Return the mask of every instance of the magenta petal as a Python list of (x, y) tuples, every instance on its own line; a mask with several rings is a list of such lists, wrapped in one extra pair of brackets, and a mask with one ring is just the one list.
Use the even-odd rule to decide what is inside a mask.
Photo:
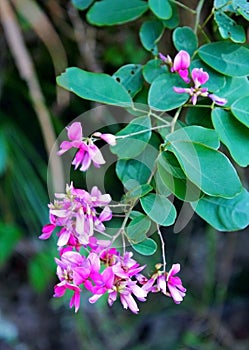
[(189, 68), (190, 64), (190, 57), (187, 51), (182, 50), (178, 52), (178, 53), (175, 57), (173, 64), (173, 70), (178, 72), (180, 70), (184, 70)]
[(202, 68), (194, 68), (191, 73), (192, 78), (196, 86), (199, 86), (205, 84), (209, 79), (209, 75), (206, 71), (205, 73)]
[(73, 141), (78, 140), (82, 140), (83, 135), (82, 132), (82, 128), (81, 123), (77, 122), (74, 122), (67, 128), (68, 132), (68, 136), (69, 140)]

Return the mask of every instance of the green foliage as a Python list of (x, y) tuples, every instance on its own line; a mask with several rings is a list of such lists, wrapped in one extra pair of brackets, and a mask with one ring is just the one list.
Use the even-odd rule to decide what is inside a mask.
[(77, 8), (80, 10), (84, 10), (88, 8), (94, 1), (95, 0), (72, 0), (72, 4)]
[(68, 90), (73, 92), (80, 97), (90, 100), (105, 103), (112, 105), (123, 106), (127, 107), (131, 105), (131, 98), (126, 89), (113, 78), (106, 74), (101, 74), (88, 72), (75, 67), (67, 69), (64, 73), (57, 78), (57, 83), (62, 87)]
[(218, 26), (220, 34), (221, 34), (222, 38), (227, 39), (229, 39), (228, 38), (237, 43), (243, 43), (246, 41), (246, 37), (244, 28), (240, 25), (239, 25), (232, 19), (222, 11), (215, 11), (214, 18)]
[(141, 90), (143, 86), (142, 71), (142, 65), (128, 64), (118, 69), (118, 71), (114, 73), (113, 78), (125, 88), (129, 94), (133, 97)]
[(149, 0), (148, 3), (151, 10), (158, 18), (165, 19), (169, 19), (172, 15), (172, 8), (170, 2), (167, 0)]
[(87, 14), (87, 18), (90, 23), (95, 25), (102, 26), (108, 25), (109, 26), (117, 24), (122, 24), (136, 19), (142, 15), (148, 8), (148, 4), (144, 1), (138, 0), (126, 0), (125, 2), (122, 0), (105, 0), (103, 1), (99, 1), (95, 2), (93, 6), (90, 9)]
[(162, 195), (156, 194), (149, 194), (140, 199), (140, 201), (143, 209), (148, 216), (156, 223), (160, 225), (166, 226), (170, 226), (171, 225), (175, 222), (176, 216), (176, 211), (174, 206), (167, 197)]
[(154, 254), (157, 250), (157, 244), (153, 239), (149, 238), (148, 238), (142, 242), (136, 244), (132, 244), (132, 247), (134, 250), (142, 255), (149, 256)]
[(156, 45), (162, 36), (164, 31), (164, 27), (161, 21), (157, 20), (152, 20), (154, 21), (147, 21), (143, 23), (140, 29), (139, 34), (141, 42), (144, 48), (149, 51), (153, 53), (154, 55), (158, 53), (158, 50)]
[(248, 96), (242, 97), (234, 102), (231, 107), (231, 110), (234, 116), (242, 123), (246, 126), (249, 127), (249, 112), (247, 109), (248, 105), (249, 95)]
[(147, 239), (146, 233), (149, 231), (151, 225), (151, 221), (148, 217), (144, 215), (139, 213), (139, 215), (132, 220), (129, 224), (126, 229), (127, 238), (131, 244), (136, 244), (142, 242)]
[(174, 45), (178, 51), (183, 50), (187, 51), (190, 55), (191, 57), (197, 49), (198, 47), (198, 43), (196, 35), (190, 27), (179, 27), (174, 30), (173, 35), (173, 41)]
[[(149, 116), (143, 116), (133, 120), (123, 129), (116, 135), (119, 137), (116, 145), (111, 147), (112, 152), (122, 159), (126, 159), (133, 158), (140, 154), (144, 150), (147, 144), (150, 139), (151, 135), (150, 127), (151, 129), (151, 122)], [(124, 138), (119, 138), (126, 135), (128, 136)]]
[(182, 80), (179, 76), (168, 73), (165, 73), (158, 76), (152, 83), (149, 92), (148, 99), (148, 103), (151, 108), (155, 110), (164, 111), (168, 111), (176, 108), (180, 106), (186, 102), (189, 98), (188, 94), (177, 94), (173, 89), (174, 86), (181, 86), (181, 87), (185, 85)]
[(167, 70), (166, 66), (162, 65), (162, 64), (161, 60), (155, 59), (149, 61), (144, 65), (143, 70), (143, 74), (144, 78), (147, 82), (151, 84), (158, 76), (162, 74), (167, 72)]
[[(219, 72), (225, 75), (232, 76), (244, 76), (249, 74), (249, 68), (248, 64), (249, 56), (249, 49), (238, 44), (231, 43), (227, 42), (214, 42), (202, 46), (198, 51), (200, 58), (207, 64)], [(216, 59), (218, 55), (219, 59)]]
[(215, 108), (212, 113), (212, 121), (215, 129), (219, 135), (220, 140), (225, 144), (234, 160), (241, 166), (245, 167), (249, 165), (249, 153), (247, 149), (243, 146), (248, 143), (249, 137), (249, 129), (242, 124), (229, 112), (223, 110), (219, 108)]
[(192, 203), (193, 208), (197, 213), (200, 216), (216, 229), (220, 231), (234, 231), (242, 229), (249, 225), (249, 194), (244, 188), (241, 193), (232, 199), (228, 199), (216, 197), (205, 196), (196, 203)]

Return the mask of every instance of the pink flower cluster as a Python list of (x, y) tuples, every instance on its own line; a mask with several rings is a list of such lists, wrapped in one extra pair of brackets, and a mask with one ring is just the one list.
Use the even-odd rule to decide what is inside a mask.
[[(113, 239), (97, 239), (95, 233), (104, 233), (105, 229), (104, 222), (112, 218), (112, 213), (109, 206), (111, 199), (110, 195), (101, 193), (97, 187), (93, 187), (90, 194), (84, 190), (74, 188), (72, 184), (67, 186), (65, 194), (56, 194), (56, 200), (49, 205), (50, 211), (50, 223), (44, 226), (40, 239), (48, 239), (56, 228), (60, 228), (57, 233), (60, 259), (55, 258), (57, 266), (57, 275), (60, 281), (54, 288), (54, 297), (62, 297), (68, 289), (74, 294), (70, 301), (70, 307), (74, 306), (76, 312), (80, 306), (81, 293), (84, 288), (92, 293), (89, 302), (94, 303), (104, 294), (108, 294), (108, 302), (110, 306), (119, 298), (124, 308), (129, 308), (134, 314), (139, 311), (135, 298), (140, 301), (145, 301), (149, 292), (161, 292), (166, 295), (173, 298), (174, 302), (178, 303), (182, 301), (186, 291), (181, 282), (180, 278), (173, 276), (180, 271), (180, 264), (173, 265), (169, 273), (158, 270), (149, 279), (140, 273), (146, 267), (140, 265), (132, 256), (132, 252), (126, 252), (122, 255), (117, 249), (112, 247)], [(99, 214), (96, 208), (103, 208)], [(85, 250), (83, 256), (81, 248)]]
[[(113, 245), (115, 239), (124, 231), (123, 227), (113, 236), (106, 233), (105, 222), (112, 219), (112, 212), (110, 208), (111, 196), (103, 193), (94, 185), (90, 193), (82, 189), (75, 188), (73, 184), (66, 186), (66, 193), (56, 193), (54, 203), (49, 204), (50, 222), (43, 227), (40, 239), (47, 240), (55, 231), (58, 238), (57, 242), (60, 258), (56, 258), (58, 282), (54, 288), (54, 297), (62, 297), (68, 289), (72, 294), (69, 307), (75, 307), (75, 313), (80, 308), (81, 292), (85, 289), (91, 293), (89, 303), (94, 303), (105, 293), (108, 297), (108, 303), (110, 307), (118, 298), (125, 309), (130, 309), (134, 314), (139, 311), (136, 299), (144, 303), (149, 292), (160, 292), (172, 298), (176, 304), (180, 303), (185, 295), (186, 290), (182, 285), (180, 278), (175, 276), (180, 270), (180, 264), (174, 264), (168, 274), (165, 270), (161, 270), (162, 264), (156, 265), (156, 272), (149, 278), (140, 273), (145, 269), (145, 265), (141, 266), (133, 257), (132, 252), (126, 251), (124, 246), (122, 255)], [(93, 142), (99, 137), (114, 146), (116, 140), (114, 135), (95, 132), (90, 138), (83, 138), (81, 123), (76, 122), (67, 128), (68, 137), (69, 141), (62, 142), (58, 154), (60, 155), (72, 148), (76, 148), (77, 152), (72, 163), (76, 169), (81, 165), (80, 170), (86, 171), (92, 162), (97, 168), (105, 162), (99, 149)]]
[(206, 71), (205, 73), (202, 68), (194, 68), (191, 72), (191, 77), (189, 77), (189, 69), (191, 60), (187, 51), (181, 50), (175, 57), (173, 63), (169, 56), (165, 57), (164, 55), (160, 53), (159, 56), (162, 61), (167, 64), (171, 67), (171, 71), (178, 73), (180, 77), (185, 81), (183, 82), (193, 85), (187, 88), (179, 87), (174, 87), (174, 91), (177, 93), (186, 93), (190, 95), (190, 99), (193, 105), (195, 105), (199, 96), (206, 97), (210, 98), (215, 104), (222, 106), (226, 104), (227, 100), (211, 93), (207, 90), (209, 89), (200, 86), (204, 84), (209, 80), (209, 75)]
[(67, 151), (72, 148), (76, 148), (77, 150), (76, 154), (72, 162), (76, 170), (81, 164), (80, 170), (85, 171), (89, 168), (92, 162), (95, 167), (99, 168), (105, 161), (100, 150), (94, 143), (96, 137), (101, 139), (112, 145), (116, 145), (116, 139), (114, 135), (110, 134), (103, 134), (99, 132), (94, 133), (91, 138), (83, 138), (83, 133), (81, 124), (78, 122), (74, 122), (67, 128), (67, 132), (69, 141), (63, 141), (60, 146), (60, 150), (58, 151), (58, 155), (62, 155)]
[[(59, 238), (57, 243), (60, 248), (66, 245), (76, 248), (76, 249), (82, 245), (87, 245), (91, 236), (94, 234), (94, 230), (100, 232), (100, 233), (105, 231), (105, 227), (103, 223), (104, 222), (112, 219), (112, 212), (108, 205), (111, 200), (110, 194), (102, 194), (99, 189), (95, 186), (92, 188), (91, 193), (81, 189), (75, 189), (72, 184), (66, 187), (66, 194), (55, 194), (56, 199), (53, 203), (49, 204), (50, 212), (50, 223), (43, 227), (42, 234), (39, 238), (42, 239), (48, 239), (51, 235), (56, 227), (60, 228), (57, 234)], [(102, 211), (99, 214), (95, 208), (103, 207)]]

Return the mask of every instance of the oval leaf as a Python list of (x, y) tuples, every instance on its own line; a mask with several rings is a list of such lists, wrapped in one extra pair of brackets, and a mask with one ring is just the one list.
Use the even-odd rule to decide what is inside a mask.
[(75, 67), (67, 68), (66, 71), (57, 77), (57, 83), (62, 87), (68, 90), (73, 92), (80, 97), (85, 99), (108, 104), (120, 106), (127, 107), (132, 105), (132, 101), (130, 96), (123, 86), (116, 82), (113, 78), (106, 74), (98, 73), (91, 73)]
[(176, 158), (173, 153), (167, 152), (162, 152), (160, 156), (158, 157), (158, 161), (157, 165), (160, 178), (165, 187), (169, 189), (176, 197), (184, 201), (196, 201), (200, 197), (201, 193), (200, 189), (191, 182), (186, 176), (180, 166)]
[(129, 224), (126, 229), (126, 231), (127, 237), (130, 243), (135, 244), (143, 241), (147, 239), (146, 233), (149, 231), (151, 225), (151, 221), (149, 218), (142, 214), (140, 214), (140, 215), (133, 219)]
[(94, 0), (72, 0), (72, 3), (77, 9), (82, 10), (86, 9), (92, 4)]
[(186, 26), (187, 27), (179, 27), (174, 30), (173, 35), (173, 41), (174, 45), (178, 51), (183, 50), (187, 51), (192, 57), (193, 53), (197, 50), (198, 45), (197, 38), (195, 34), (191, 28)]
[(233, 19), (228, 16), (222, 11), (215, 11), (214, 16), (214, 18), (218, 26), (220, 34), (221, 34), (222, 38), (226, 39), (230, 39), (235, 42), (237, 43), (241, 43), (245, 42), (246, 38), (245, 32), (244, 28), (240, 25), (237, 24)]
[(114, 73), (113, 78), (125, 88), (129, 94), (133, 97), (141, 90), (143, 86), (142, 69), (142, 65), (136, 64), (128, 64), (126, 65), (121, 67), (118, 71)]
[(139, 34), (141, 42), (145, 49), (149, 51), (152, 51), (154, 55), (158, 53), (157, 52), (156, 44), (160, 39), (164, 31), (164, 27), (161, 21), (157, 20), (153, 20), (151, 21), (147, 21), (143, 23), (140, 29)]
[(205, 193), (212, 196), (216, 196), (228, 198), (231, 198), (240, 193), (242, 187), (238, 176), (234, 168), (228, 158), (224, 154), (202, 144), (183, 141), (173, 141), (166, 147), (174, 153), (182, 168), (187, 177), (198, 187)]
[(249, 95), (249, 82), (247, 78), (248, 77), (226, 77), (226, 81), (225, 85), (216, 93), (221, 97), (226, 98), (227, 100), (226, 106), (231, 106), (233, 102), (244, 96)]
[(210, 43), (203, 46), (198, 50), (199, 55), (204, 62), (219, 72), (229, 76), (242, 76), (249, 75), (249, 67), (248, 63), (249, 59), (249, 49), (246, 48), (238, 44), (227, 42), (213, 42), (215, 43)]
[(242, 124), (230, 113), (220, 108), (215, 108), (212, 112), (212, 121), (215, 128), (222, 142), (225, 144), (233, 158), (240, 166), (245, 167), (249, 165), (249, 155), (248, 148), (244, 146), (247, 145), (249, 140), (249, 129)]
[[(135, 119), (130, 122), (126, 127), (116, 134), (117, 138), (117, 144), (109, 149), (121, 159), (126, 159), (133, 158), (140, 154), (145, 148), (151, 136), (151, 122), (149, 116), (143, 116)], [(128, 135), (136, 133), (128, 137), (122, 138), (122, 136)]]
[(234, 102), (231, 107), (231, 110), (234, 116), (242, 123), (248, 127), (249, 127), (249, 113), (248, 109), (249, 101), (249, 94), (248, 96), (242, 97)]
[(225, 199), (223, 198), (206, 196), (202, 198), (196, 203), (191, 204), (196, 213), (216, 229), (220, 231), (234, 231), (243, 229), (249, 225), (249, 194), (244, 188), (243, 191), (237, 196), (231, 199)]
[(161, 60), (155, 59), (148, 61), (144, 67), (143, 68), (143, 74), (144, 78), (147, 82), (151, 84), (158, 76), (162, 74), (167, 72), (167, 69), (165, 65), (162, 65), (162, 64)]
[(135, 191), (136, 188), (141, 185), (145, 184), (148, 180), (151, 174), (151, 171), (146, 165), (139, 161), (135, 159), (131, 159), (129, 160), (119, 160), (117, 163), (116, 168), (116, 172), (118, 177), (121, 181), (126, 189), (129, 191)]
[(149, 6), (152, 11), (158, 18), (165, 19), (169, 19), (172, 15), (172, 9), (170, 4), (168, 0), (149, 0)]
[(149, 238), (146, 239), (146, 240), (140, 243), (136, 244), (132, 244), (132, 248), (136, 251), (142, 255), (148, 256), (152, 255), (156, 252), (157, 248), (157, 244), (153, 239)]
[(155, 110), (164, 111), (168, 111), (176, 108), (184, 104), (189, 99), (189, 95), (184, 93), (180, 94), (176, 93), (173, 88), (174, 86), (179, 87), (185, 87), (185, 84), (181, 78), (175, 74), (170, 73), (160, 74), (160, 76), (154, 80), (150, 88), (148, 98), (148, 102), (150, 107)]
[(148, 195), (140, 199), (140, 202), (145, 213), (155, 222), (160, 225), (166, 226), (170, 226), (171, 225), (175, 222), (176, 216), (176, 211), (174, 206), (167, 197), (157, 194), (148, 194)]
[(148, 5), (145, 1), (137, 0), (125, 0), (127, 1), (119, 0), (107, 0), (103, 1), (96, 1), (87, 14), (87, 18), (89, 22), (95, 25), (101, 26), (108, 25), (120, 24), (128, 22), (134, 20), (138, 18), (148, 9)]

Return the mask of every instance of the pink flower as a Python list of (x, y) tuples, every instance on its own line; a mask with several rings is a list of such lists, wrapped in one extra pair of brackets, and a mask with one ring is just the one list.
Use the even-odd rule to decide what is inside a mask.
[(205, 84), (209, 79), (209, 76), (207, 72), (204, 72), (202, 68), (194, 68), (191, 73), (191, 76), (195, 86), (195, 88), (197, 88), (201, 85)]
[(113, 135), (108, 133), (104, 134), (103, 134), (99, 132), (95, 132), (93, 135), (93, 136), (101, 138), (103, 140), (109, 144), (113, 146), (116, 145), (116, 136)]
[(207, 72), (204, 72), (202, 68), (194, 68), (191, 73), (192, 82), (195, 85), (187, 88), (177, 87), (173, 87), (174, 91), (177, 93), (185, 93), (190, 95), (190, 100), (194, 106), (195, 105), (196, 105), (198, 97), (200, 96), (204, 97), (208, 97), (213, 100), (216, 104), (220, 105), (224, 105), (227, 102), (226, 99), (220, 98), (217, 96), (208, 92), (208, 88), (201, 87), (201, 85), (206, 83), (209, 79), (209, 76)]
[(170, 270), (167, 275), (167, 285), (171, 296), (176, 304), (179, 304), (183, 299), (183, 298), (186, 294), (186, 289), (183, 287), (181, 279), (179, 277), (175, 276), (180, 270), (180, 264), (173, 264), (171, 269)]
[(74, 158), (72, 162), (76, 170), (80, 166), (80, 171), (86, 171), (90, 166), (92, 161), (94, 165), (97, 168), (106, 162), (105, 161), (99, 149), (93, 142), (90, 138), (83, 139), (82, 125), (78, 122), (73, 122), (67, 129), (68, 139), (71, 141), (63, 141), (60, 146), (60, 150), (58, 151), (58, 155), (62, 155), (67, 151), (72, 148), (78, 149)]
[(177, 72), (183, 80), (187, 83), (189, 83), (190, 80), (188, 76), (188, 69), (190, 65), (190, 57), (187, 51), (182, 50), (178, 52), (178, 53), (175, 57), (173, 63), (173, 65), (171, 69), (172, 72)]
[[(105, 231), (104, 222), (112, 219), (112, 212), (108, 205), (111, 200), (110, 194), (102, 194), (100, 190), (95, 186), (92, 188), (91, 193), (81, 189), (75, 189), (72, 184), (69, 186), (67, 185), (65, 194), (55, 194), (56, 199), (53, 203), (49, 204), (50, 212), (50, 224), (44, 225), (40, 239), (48, 239), (56, 227), (60, 227), (61, 229), (57, 234), (59, 238), (57, 243), (60, 248), (66, 245), (72, 246), (79, 250), (80, 245), (88, 245), (90, 237), (94, 236), (94, 231), (103, 232)], [(96, 209), (98, 206), (104, 209), (99, 213)]]

